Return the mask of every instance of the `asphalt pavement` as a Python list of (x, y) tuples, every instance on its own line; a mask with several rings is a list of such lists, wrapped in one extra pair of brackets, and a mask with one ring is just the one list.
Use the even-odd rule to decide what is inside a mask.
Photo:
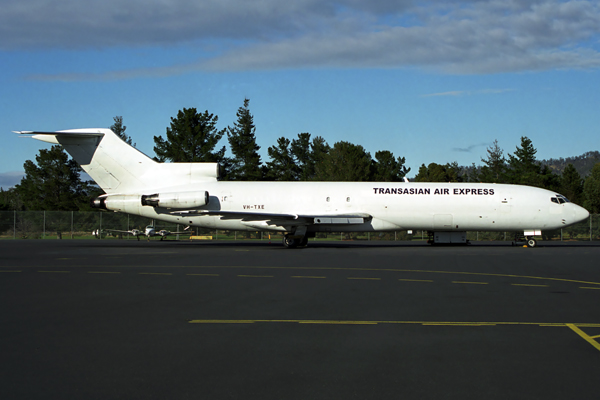
[(436, 247), (417, 242), (313, 242), (305, 249), (285, 249), (280, 243), (107, 240), (1, 240), (0, 249), (0, 399), (521, 399), (600, 398), (600, 242), (540, 242), (538, 248), (523, 248), (504, 243), (477, 242), (469, 246)]

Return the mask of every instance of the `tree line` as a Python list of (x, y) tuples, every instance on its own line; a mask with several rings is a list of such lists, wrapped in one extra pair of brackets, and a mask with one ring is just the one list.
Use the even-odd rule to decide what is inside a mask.
[[(235, 122), (226, 128), (218, 129), (218, 116), (206, 111), (200, 112), (195, 108), (182, 108), (171, 120), (164, 136), (154, 136), (154, 160), (161, 162), (218, 162), (221, 167), (221, 180), (270, 181), (402, 181), (410, 169), (405, 166), (405, 157), (397, 157), (389, 150), (376, 151), (374, 158), (362, 146), (345, 141), (339, 141), (330, 146), (324, 138), (301, 132), (294, 138), (281, 137), (267, 149), (269, 161), (263, 162), (259, 153), (260, 148), (256, 141), (256, 127), (249, 106), (249, 99), (245, 99), (242, 106), (238, 108)], [(595, 164), (587, 178), (583, 179), (572, 164), (567, 164), (559, 175), (536, 159), (536, 150), (529, 138), (523, 136), (514, 153), (505, 155), (497, 140), (487, 148), (487, 154), (480, 166), (460, 167), (458, 163), (421, 165), (413, 181), (420, 182), (478, 182), (520, 184), (546, 188), (560, 193), (594, 213), (600, 213), (600, 163)], [(0, 210), (90, 210), (89, 199), (103, 193), (92, 181), (80, 181), (80, 167), (64, 152), (61, 146), (52, 146), (50, 150), (42, 149), (36, 157), (37, 164), (28, 159), (24, 165), (25, 175), (20, 184), (6, 191), (0, 190)], [(122, 116), (116, 116), (110, 129), (128, 144), (135, 146), (131, 137), (127, 135)], [(226, 146), (216, 147), (226, 135), (231, 156), (226, 155)]]

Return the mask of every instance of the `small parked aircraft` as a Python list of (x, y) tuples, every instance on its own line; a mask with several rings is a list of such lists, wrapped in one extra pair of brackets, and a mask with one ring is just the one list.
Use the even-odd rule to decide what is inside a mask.
[(133, 229), (128, 231), (121, 230), (117, 230), (105, 229), (105, 231), (110, 232), (122, 233), (131, 234), (139, 240), (140, 236), (146, 236), (149, 241), (151, 237), (160, 236), (161, 241), (166, 237), (170, 235), (191, 235), (192, 233), (191, 231), (175, 232), (171, 232), (167, 230), (158, 230), (152, 225), (148, 225), (143, 232), (137, 229)]
[(588, 211), (555, 192), (535, 187), (516, 185), (480, 183), (345, 182), (260, 182), (218, 181), (218, 163), (158, 163), (123, 141), (109, 129), (79, 129), (54, 132), (21, 131), (16, 133), (33, 135), (35, 139), (55, 144), (61, 144), (106, 193), (92, 201), (97, 208), (138, 215), (173, 223), (215, 229), (280, 232), (284, 233), (284, 245), (291, 248), (305, 245), (318, 232), (366, 232), (412, 230), (428, 230), (434, 243), (466, 243), (466, 231), (517, 231), (530, 247), (536, 246), (535, 236), (541, 235), (542, 230), (560, 229), (584, 220), (589, 216)]

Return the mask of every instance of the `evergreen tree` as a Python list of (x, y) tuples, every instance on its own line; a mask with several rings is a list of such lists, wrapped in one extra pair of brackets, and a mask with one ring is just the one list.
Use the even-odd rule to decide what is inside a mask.
[(589, 176), (585, 179), (583, 192), (584, 200), (584, 207), (591, 213), (596, 214), (600, 213), (600, 163), (596, 163), (593, 167)]
[(116, 116), (112, 119), (114, 120), (114, 124), (110, 126), (109, 130), (110, 129), (118, 136), (124, 141), (128, 144), (134, 147), (136, 147), (136, 143), (132, 143), (132, 138), (125, 133), (126, 128), (127, 127), (123, 125), (123, 117), (121, 116)]
[(159, 136), (154, 136), (155, 145), (154, 150), (156, 154), (155, 160), (162, 162), (224, 162), (225, 145), (218, 151), (213, 151), (225, 133), (225, 129), (218, 131), (216, 125), (218, 121), (218, 117), (206, 111), (199, 114), (195, 108), (184, 109), (179, 111), (176, 118), (171, 118), (170, 126), (166, 130), (166, 140)]
[(310, 133), (299, 133), (297, 139), (293, 139), (290, 146), (290, 151), (295, 161), (298, 171), (298, 179), (304, 181), (312, 179), (314, 175), (314, 161), (310, 138), (311, 137)]
[(521, 139), (521, 147), (517, 147), (515, 153), (507, 155), (509, 158), (508, 183), (544, 187), (540, 176), (541, 172), (541, 168), (535, 157), (537, 151), (534, 147), (531, 140), (524, 136)]
[(315, 179), (315, 169), (317, 164), (321, 162), (323, 158), (329, 151), (330, 147), (322, 137), (318, 136), (311, 140), (311, 136), (310, 133), (299, 133), (297, 139), (292, 140), (290, 147), (290, 151), (298, 169), (298, 179), (302, 181), (306, 181)]
[(370, 180), (371, 156), (362, 146), (343, 141), (335, 143), (335, 144), (316, 166), (315, 180), (324, 181), (366, 181)]
[(95, 190), (92, 186), (80, 180), (80, 169), (76, 162), (69, 157), (58, 144), (49, 150), (41, 149), (36, 157), (37, 165), (30, 160), (26, 161), (24, 165), (25, 175), (19, 184), (15, 186), (25, 208), (29, 210), (43, 210), (68, 211), (89, 209), (89, 197)]
[(559, 192), (568, 198), (572, 202), (581, 206), (583, 198), (582, 199), (583, 191), (583, 180), (573, 165), (574, 164), (569, 163), (565, 168), (560, 178), (560, 188)]
[(480, 159), (485, 164), (481, 169), (481, 171), (478, 176), (478, 180), (481, 182), (494, 183), (501, 183), (505, 182), (506, 164), (506, 159), (503, 154), (503, 151), (498, 144), (498, 140), (494, 140), (491, 146), (487, 150), (488, 155), (486, 159)]
[(386, 150), (384, 151), (379, 151), (375, 153), (375, 160), (372, 165), (372, 180), (376, 181), (395, 182), (402, 181), (404, 176), (411, 170), (405, 167), (405, 158), (401, 157), (395, 158), (392, 152)]
[(0, 211), (17, 210), (23, 210), (24, 208), (19, 194), (15, 187), (12, 187), (5, 191), (0, 187)]
[(457, 182), (461, 181), (461, 180), (458, 174), (459, 170), (456, 163), (452, 164), (441, 165), (436, 163), (431, 163), (427, 166), (423, 165), (419, 169), (417, 176), (415, 178), (415, 182)]
[(325, 140), (325, 139), (320, 136), (316, 136), (312, 141), (310, 145), (310, 155), (309, 162), (306, 166), (306, 170), (303, 170), (303, 174), (301, 174), (301, 180), (318, 180), (317, 175), (317, 169), (320, 168), (331, 150), (331, 148)]
[(277, 140), (277, 146), (272, 146), (268, 148), (268, 153), (271, 161), (267, 162), (266, 177), (269, 180), (284, 181), (294, 181), (299, 179), (300, 171), (295, 161), (290, 149), (290, 140), (286, 138), (282, 137)]
[(264, 171), (261, 167), (261, 160), (258, 151), (261, 147), (256, 144), (255, 130), (256, 130), (253, 120), (253, 117), (249, 109), (249, 99), (245, 99), (243, 106), (238, 109), (237, 114), (237, 120), (233, 127), (227, 127), (227, 133), (228, 139), (233, 157), (231, 161), (231, 170), (230, 175), (231, 179), (236, 180), (256, 181), (262, 179)]

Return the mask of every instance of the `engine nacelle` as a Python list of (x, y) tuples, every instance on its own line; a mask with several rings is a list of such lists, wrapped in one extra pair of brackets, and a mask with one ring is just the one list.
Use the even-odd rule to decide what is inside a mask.
[(91, 207), (96, 208), (116, 211), (129, 212), (135, 212), (139, 208), (141, 196), (139, 195), (109, 195), (107, 196), (99, 197), (91, 201)]
[(165, 193), (160, 193), (149, 195), (141, 195), (141, 205), (146, 206), (183, 209), (184, 208), (195, 208), (205, 206), (209, 201), (209, 193), (206, 191), (200, 191), (196, 192), (187, 192)]

